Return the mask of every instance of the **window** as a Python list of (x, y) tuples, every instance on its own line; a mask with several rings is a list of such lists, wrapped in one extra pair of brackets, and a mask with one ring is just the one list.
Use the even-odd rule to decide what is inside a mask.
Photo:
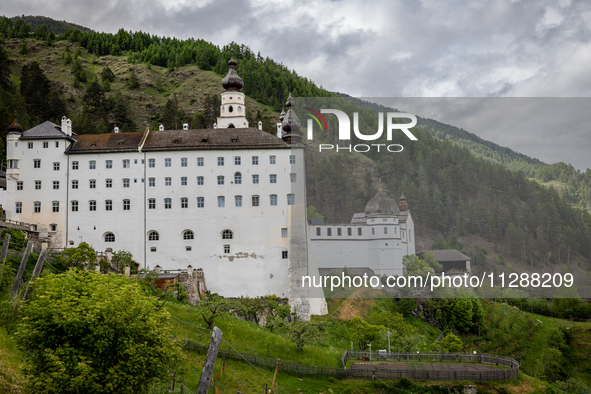
[(295, 195), (293, 194), (288, 194), (287, 197), (287, 205), (294, 205), (295, 203)]
[(149, 159), (149, 168), (155, 168), (155, 159)]
[(10, 168), (18, 168), (18, 166), (19, 160), (12, 159), (8, 159), (10, 160), (7, 160), (7, 167)]
[(270, 195), (270, 205), (272, 206), (276, 206), (277, 204), (277, 195)]
[(106, 188), (112, 188), (112, 179), (107, 179), (106, 178), (105, 183)]
[(59, 148), (59, 141), (56, 141), (55, 143), (55, 147), (58, 148)]
[(224, 183), (224, 176), (218, 176), (217, 179), (217, 184), (219, 185), (223, 185)]
[(72, 170), (78, 170), (79, 168), (79, 162), (77, 161), (73, 161), (72, 164)]
[(347, 234), (348, 236), (352, 236), (352, 228), (347, 228)]
[(71, 187), (73, 189), (78, 189), (79, 182), (77, 181), (79, 180), (72, 180)]
[(259, 196), (252, 196), (252, 206), (259, 206)]
[(362, 234), (362, 229), (360, 226), (358, 229), (358, 236), (361, 236)]
[(288, 252), (286, 251), (282, 251), (282, 259), (287, 259), (288, 257)]
[(240, 172), (236, 172), (234, 175), (234, 183), (237, 184), (241, 184), (242, 178), (241, 174)]
[(259, 182), (259, 175), (252, 175), (253, 184), (258, 184)]
[(235, 165), (241, 165), (241, 158), (240, 156), (236, 156), (234, 159), (235, 163)]
[(40, 168), (41, 166), (41, 160), (39, 159), (34, 159), (34, 168)]
[(388, 234), (388, 228), (386, 227), (383, 228), (384, 234)]
[(182, 198), (181, 199), (181, 208), (188, 208), (188, 198), (184, 197)]
[(18, 213), (22, 213), (22, 202), (16, 202), (15, 205), (15, 211), (18, 215)]
[(281, 237), (287, 237), (288, 232), (287, 228), (282, 228), (281, 231)]
[(105, 234), (104, 239), (105, 242), (115, 242), (115, 235), (113, 233), (109, 232)]
[(342, 230), (341, 228), (337, 228), (337, 236), (342, 236)]
[(290, 179), (291, 183), (295, 183), (296, 181), (296, 175), (295, 173), (291, 173), (290, 175)]
[(56, 232), (57, 230), (57, 224), (50, 224), (50, 231), (52, 232)]
[(23, 190), (23, 181), (17, 181), (17, 190)]
[(375, 228), (372, 228), (372, 235), (375, 235)]
[(53, 188), (54, 190), (59, 189), (59, 181), (53, 181)]
[(89, 188), (93, 189), (96, 188), (96, 180), (89, 180)]
[(200, 176), (201, 177), (197, 177), (197, 185), (203, 185), (204, 183), (204, 177)]
[(192, 249), (192, 247), (190, 246), (186, 246), (185, 249), (187, 251), (191, 251)]
[(92, 211), (96, 211), (96, 201), (89, 201), (89, 210)]
[(165, 198), (164, 201), (164, 208), (167, 209), (171, 209), (172, 207), (172, 199), (168, 198)]
[(107, 169), (112, 169), (112, 160), (106, 160), (105, 164)]
[(203, 157), (199, 157), (198, 159), (197, 157), (197, 166), (204, 166), (204, 159)]
[(129, 188), (130, 186), (130, 179), (123, 179), (123, 187), (125, 188)]
[(149, 187), (155, 187), (155, 178), (149, 178)]
[(187, 177), (181, 177), (181, 184), (182, 186), (186, 186), (187, 184)]
[(96, 161), (89, 161), (89, 169), (96, 169)]
[(29, 142), (28, 145), (28, 149), (33, 149), (33, 142)]
[(71, 211), (73, 212), (77, 212), (78, 210), (78, 201), (71, 201)]
[(60, 169), (60, 163), (58, 162), (54, 162), (53, 165), (53, 170), (55, 171), (59, 171)]
[(181, 167), (187, 167), (188, 165), (188, 159), (186, 158), (181, 158)]
[(171, 167), (171, 158), (165, 158), (165, 167)]
[(49, 144), (48, 142), (43, 142), (43, 148), (48, 148)]
[(218, 166), (224, 166), (224, 157), (218, 157), (217, 160)]
[(159, 239), (159, 233), (156, 231), (150, 231), (148, 235), (148, 239), (151, 241), (158, 241)]
[(124, 199), (123, 202), (123, 210), (130, 210), (130, 200), (128, 199)]
[(223, 196), (218, 196), (217, 199), (218, 203), (218, 207), (225, 207), (225, 197)]
[(332, 228), (327, 228), (327, 236), (332, 236)]
[(35, 183), (35, 188), (36, 190), (40, 190), (41, 188), (42, 183), (41, 182), (43, 181), (39, 180), (36, 180)]
[(289, 156), (290, 164), (296, 164), (296, 159), (295, 155), (291, 155)]
[(258, 162), (259, 157), (257, 156), (252, 156), (252, 165), (256, 165), (260, 164)]
[(151, 247), (150, 250), (150, 252), (156, 252), (157, 250), (157, 248), (155, 247)]
[(34, 203), (34, 211), (32, 212), (36, 213), (40, 213), (41, 211), (41, 202), (37, 202), (39, 201), (35, 202)]
[(172, 182), (172, 178), (170, 177), (166, 177), (165, 180), (165, 186), (171, 186)]
[(106, 200), (105, 203), (105, 210), (108, 211), (112, 211), (112, 200)]
[(230, 245), (224, 245), (224, 253), (230, 253)]
[(241, 207), (242, 205), (242, 196), (235, 196), (235, 206), (237, 207)]
[(156, 199), (150, 198), (152, 199), (148, 199), (148, 209), (155, 209), (156, 207)]
[(276, 156), (269, 156), (270, 162), (271, 166), (272, 165), (276, 164)]
[(316, 234), (317, 236), (321, 236), (321, 229), (322, 228), (318, 227), (316, 229)]
[(123, 168), (130, 168), (130, 160), (126, 159), (127, 160), (123, 160)]
[(204, 197), (198, 197), (197, 200), (197, 207), (200, 208), (204, 208)]
[(273, 174), (271, 174), (270, 177), (270, 183), (277, 183), (277, 175)]
[(221, 234), (222, 235), (222, 239), (233, 239), (233, 232), (230, 230), (223, 230)]
[(194, 238), (194, 232), (190, 230), (187, 230), (183, 232), (183, 239), (186, 240), (193, 240)]

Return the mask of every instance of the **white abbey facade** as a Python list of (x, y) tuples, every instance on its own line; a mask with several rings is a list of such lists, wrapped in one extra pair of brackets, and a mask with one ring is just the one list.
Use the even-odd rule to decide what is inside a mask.
[(306, 219), (304, 151), (299, 132), (299, 121), (291, 108), (284, 119), (280, 136), (271, 135), (258, 128), (249, 128), (245, 115), (244, 94), (239, 91), (243, 84), (235, 69), (236, 62), (231, 58), (229, 73), (221, 82), (226, 90), (222, 95), (221, 113), (215, 129), (189, 130), (186, 124), (182, 130), (163, 130), (134, 133), (115, 133), (96, 135), (73, 135), (70, 120), (63, 118), (61, 127), (48, 121), (24, 132), (16, 122), (10, 126), (7, 141), (7, 218), (37, 225), (38, 234), (53, 248), (74, 247), (84, 241), (98, 250), (128, 250), (142, 268), (183, 269), (190, 266), (203, 269), (210, 290), (229, 297), (275, 295), (287, 298), (304, 315), (326, 313), (326, 303), (321, 295), (311, 300), (305, 290), (291, 286), (300, 275), (319, 275), (309, 251)]
[(308, 227), (311, 240), (311, 246), (321, 275), (335, 274), (346, 268), (351, 270), (351, 274), (363, 272), (380, 276), (403, 275), (404, 271), (402, 260), (405, 255), (415, 254), (414, 224), (404, 195), (401, 196), (399, 205), (394, 199), (387, 196), (380, 188), (376, 195), (366, 204), (365, 211), (361, 213), (355, 213), (350, 224), (334, 225), (312, 224)]

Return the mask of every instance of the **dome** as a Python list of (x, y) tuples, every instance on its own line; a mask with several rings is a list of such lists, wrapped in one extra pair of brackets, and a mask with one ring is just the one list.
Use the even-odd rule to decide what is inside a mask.
[(16, 117), (11, 125), (8, 128), (8, 132), (15, 132), (22, 133), (23, 130), (21, 125), (17, 123)]
[(288, 110), (282, 121), (282, 130), (284, 131), (284, 135), (293, 134), (299, 134), (301, 124), (299, 119), (295, 111), (292, 107), (295, 103), (290, 93), (286, 103)]
[(375, 196), (366, 204), (365, 208), (365, 212), (367, 216), (376, 215), (397, 215), (399, 212), (399, 208), (397, 202), (393, 198), (389, 197), (385, 194), (381, 188), (380, 188)]
[(231, 90), (238, 91), (245, 85), (243, 81), (238, 74), (235, 68), (237, 63), (233, 57), (228, 61), (229, 69), (227, 75), (222, 79), (222, 83), (223, 87), (227, 90)]

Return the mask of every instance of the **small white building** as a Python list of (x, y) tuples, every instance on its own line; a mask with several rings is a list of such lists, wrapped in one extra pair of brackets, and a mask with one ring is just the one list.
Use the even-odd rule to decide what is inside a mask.
[(415, 254), (414, 224), (404, 195), (401, 196), (399, 205), (393, 198), (387, 196), (381, 188), (367, 204), (363, 213), (355, 213), (350, 223), (330, 225), (320, 224), (309, 224), (309, 230), (311, 241), (311, 247), (315, 255), (318, 268), (321, 275), (331, 275), (340, 273), (345, 267), (353, 274), (367, 273), (369, 275), (403, 275), (403, 269), (402, 259), (406, 255)]
[(49, 246), (55, 248), (74, 247), (84, 241), (99, 251), (127, 249), (144, 269), (159, 265), (163, 270), (184, 269), (188, 266), (202, 268), (210, 290), (229, 297), (275, 295), (289, 298), (302, 315), (327, 313), (323, 296), (316, 296), (311, 303), (305, 290), (293, 288), (298, 275), (318, 274), (316, 267), (309, 263), (306, 218), (304, 152), (297, 116), (290, 108), (282, 123), (283, 133), (278, 136), (266, 133), (259, 128), (248, 128), (242, 82), (235, 69), (236, 63), (232, 57), (228, 74), (222, 81), (225, 91), (222, 95), (221, 114), (214, 129), (189, 130), (186, 124), (182, 130), (147, 130), (143, 132), (98, 134), (73, 135), (70, 120), (64, 117), (60, 126), (47, 122), (23, 132), (16, 122), (11, 125), (7, 139), (7, 218), (37, 225), (41, 237), (49, 240)]

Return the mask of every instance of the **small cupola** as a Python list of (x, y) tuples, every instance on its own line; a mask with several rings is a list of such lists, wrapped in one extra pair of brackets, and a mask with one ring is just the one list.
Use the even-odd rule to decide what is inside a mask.
[(381, 186), (380, 186), (375, 196), (366, 204), (365, 208), (365, 212), (367, 216), (390, 216), (398, 214), (399, 210), (398, 204), (396, 203), (395, 199), (387, 196), (384, 192)]
[(400, 198), (399, 207), (400, 211), (407, 211), (408, 209), (408, 205), (405, 197), (403, 193), (402, 193)]
[(296, 113), (294, 108), (295, 102), (291, 95), (291, 91), (287, 100), (286, 105), (288, 109), (286, 114), (282, 121), (282, 127), (283, 133), (282, 137), (283, 141), (289, 144), (295, 144), (301, 142), (302, 138), (300, 131), (301, 124), (299, 119)]
[(21, 134), (23, 131), (23, 130), (22, 126), (18, 123), (16, 118), (16, 114), (15, 113), (15, 118), (13, 122), (9, 125), (8, 129), (8, 133), (17, 133)]
[(240, 91), (244, 85), (243, 81), (237, 73), (236, 68), (237, 63), (235, 59), (234, 59), (232, 54), (230, 61), (229, 59), (228, 63), (229, 69), (227, 74), (222, 80), (222, 85), (226, 91)]

